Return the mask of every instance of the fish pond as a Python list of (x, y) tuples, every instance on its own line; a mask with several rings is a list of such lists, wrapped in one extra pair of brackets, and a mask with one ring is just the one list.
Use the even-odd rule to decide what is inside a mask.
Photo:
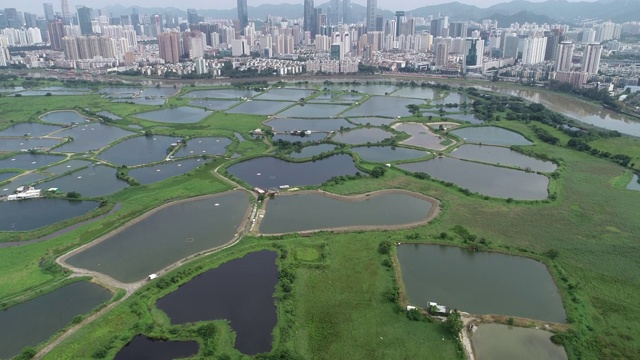
[(322, 85), (322, 88), (326, 88), (333, 91), (355, 91), (359, 93), (363, 93), (375, 95), (385, 95), (390, 94), (399, 89), (394, 85), (356, 84), (332, 84), (330, 85)]
[(355, 126), (343, 119), (288, 119), (290, 118), (285, 119), (277, 118), (278, 119), (268, 120), (263, 124), (272, 127), (274, 131), (278, 132), (303, 131), (305, 130), (327, 132), (340, 130), (342, 128), (350, 128)]
[(98, 207), (99, 203), (92, 201), (71, 201), (63, 199), (52, 199), (40, 198), (17, 201), (4, 201), (0, 202), (0, 231), (27, 231), (37, 229), (43, 227), (78, 216), (82, 215)]
[(281, 111), (285, 108), (293, 104), (292, 102), (272, 101), (260, 101), (256, 100), (254, 101), (250, 101), (244, 102), (239, 105), (232, 108), (226, 111), (227, 113), (238, 114), (266, 115), (271, 115), (277, 113)]
[(330, 104), (329, 105), (321, 104), (309, 104), (299, 105), (299, 104), (290, 108), (279, 114), (279, 116), (284, 117), (294, 117), (317, 118), (335, 116), (347, 109), (350, 106)]
[(425, 87), (402, 87), (391, 94), (392, 96), (423, 99), (428, 99), (428, 100), (436, 98), (441, 96), (442, 90)]
[(517, 167), (523, 169), (528, 169), (535, 172), (553, 172), (558, 168), (553, 162), (539, 160), (508, 148), (486, 145), (464, 144), (453, 151), (450, 155), (457, 158), (512, 167)]
[(368, 147), (358, 147), (350, 149), (354, 152), (362, 159), (369, 162), (373, 162), (386, 163), (395, 161), (416, 159), (428, 156), (430, 153), (426, 151), (419, 150), (400, 147), (384, 146), (372, 146)]
[(428, 302), (436, 302), (450, 308), (475, 314), (499, 314), (562, 323), (566, 322), (566, 316), (560, 296), (555, 284), (545, 265), (529, 258), (488, 252), (474, 252), (461, 248), (449, 246), (417, 244), (403, 244), (397, 247), (397, 254), (409, 302), (420, 307), (426, 307)]
[(456, 104), (471, 103), (472, 99), (465, 94), (460, 93), (456, 92), (450, 92), (447, 96), (438, 98), (431, 101), (431, 105), (435, 105)]
[(90, 123), (81, 125), (68, 129), (64, 130), (56, 134), (56, 136), (63, 137), (70, 137), (74, 140), (67, 143), (56, 149), (59, 152), (86, 152), (92, 150), (98, 150), (118, 139), (135, 134), (133, 132), (127, 131), (115, 126), (111, 126), (99, 123)]
[(225, 110), (237, 104), (239, 102), (232, 100), (194, 100), (189, 102), (189, 105), (193, 106), (202, 107), (208, 110)]
[(636, 190), (640, 191), (640, 184), (638, 181), (638, 175), (634, 174), (632, 177), (632, 179), (628, 185), (627, 185), (626, 189), (631, 190)]
[(335, 150), (336, 146), (331, 144), (318, 144), (320, 145), (308, 146), (303, 148), (298, 152), (293, 152), (288, 155), (289, 157), (299, 159), (311, 157), (318, 155), (325, 152), (330, 152)]
[(343, 114), (346, 117), (377, 116), (386, 116), (391, 117), (406, 116), (411, 115), (406, 105), (414, 104), (418, 105), (424, 102), (420, 100), (385, 96), (373, 96), (358, 106), (349, 110)]
[(353, 123), (361, 125), (380, 126), (385, 125), (389, 125), (398, 120), (395, 118), (391, 118), (371, 117), (349, 117), (348, 120)]
[(225, 193), (177, 202), (158, 208), (127, 224), (102, 238), (93, 246), (79, 252), (65, 261), (70, 265), (103, 273), (121, 282), (135, 282), (172, 264), (191, 255), (226, 244), (232, 240), (242, 222), (246, 219), (249, 206), (249, 195), (243, 191), (230, 191)]
[(10, 358), (19, 354), (25, 346), (35, 346), (49, 338), (73, 320), (75, 316), (84, 314), (111, 298), (111, 292), (100, 286), (89, 282), (74, 282), (33, 299), (13, 306), (4, 311), (0, 311), (0, 358)]
[(57, 165), (52, 166), (42, 171), (49, 173), (56, 175), (60, 175), (70, 171), (76, 170), (93, 164), (92, 162), (85, 160), (69, 160)]
[(516, 145), (530, 145), (533, 143), (520, 134), (515, 132), (498, 127), (490, 126), (483, 126), (481, 127), (470, 127), (462, 128), (451, 131), (451, 133), (461, 138), (467, 142), (484, 144), (501, 145), (505, 146)]
[(62, 141), (61, 139), (43, 138), (4, 138), (0, 140), (0, 151), (14, 152), (17, 151), (25, 151), (33, 149), (42, 150), (48, 150), (53, 147), (57, 145)]
[(411, 136), (410, 138), (402, 141), (401, 144), (409, 145), (428, 149), (439, 150), (446, 148), (446, 145), (441, 144), (444, 140), (441, 136), (434, 134), (426, 125), (415, 123), (403, 123), (393, 126), (398, 131), (405, 132)]
[(119, 116), (112, 113), (108, 111), (101, 111), (95, 114), (105, 117), (111, 120), (117, 121), (122, 119), (123, 118)]
[(41, 116), (41, 118), (44, 122), (67, 125), (84, 123), (88, 119), (79, 114), (78, 112), (70, 110), (65, 110), (63, 111), (56, 111), (50, 112)]
[[(20, 176), (9, 183), (4, 185), (0, 186), (0, 195), (8, 195), (13, 193), (18, 187), (27, 185), (31, 186), (36, 182), (47, 178), (49, 175), (42, 174), (35, 172), (31, 172), (31, 173)], [(10, 174), (15, 174), (14, 172)]]
[(172, 324), (194, 323), (200, 321), (226, 319), (236, 334), (235, 347), (244, 354), (251, 355), (271, 351), (273, 339), (272, 333), (277, 323), (277, 314), (273, 296), (278, 278), (278, 269), (276, 263), (277, 253), (272, 251), (259, 251), (228, 262), (197, 276), (173, 292), (158, 300), (157, 307), (168, 315)]
[(98, 197), (108, 195), (116, 192), (128, 186), (128, 183), (116, 177), (116, 169), (111, 167), (98, 165), (97, 166), (91, 165), (91, 166), (44, 183), (38, 186), (44, 189), (57, 188), (64, 193), (75, 192), (79, 193), (84, 197)]
[(344, 154), (330, 156), (320, 160), (299, 163), (291, 162), (272, 157), (260, 157), (238, 163), (230, 166), (227, 170), (230, 174), (253, 186), (259, 187), (265, 189), (273, 188), (284, 185), (297, 186), (303, 186), (320, 185), (334, 176), (353, 175), (360, 170), (356, 168), (352, 157)]
[(277, 88), (273, 88), (262, 94), (257, 96), (256, 99), (263, 100), (293, 101), (297, 101), (301, 98), (305, 98), (313, 94), (316, 91), (310, 90), (299, 89)]
[(157, 135), (152, 136), (141, 136), (128, 139), (121, 142), (101, 153), (99, 157), (116, 165), (139, 165), (164, 160), (169, 153), (170, 145), (180, 140), (179, 138)]
[(0, 137), (16, 137), (35, 136), (33, 137), (43, 136), (62, 129), (61, 127), (38, 123), (22, 123), (14, 125), (4, 130), (0, 131)]
[(172, 360), (178, 358), (187, 358), (197, 354), (199, 347), (197, 341), (169, 341), (152, 339), (142, 335), (137, 335), (116, 354), (114, 360)]
[(319, 141), (328, 137), (328, 133), (322, 132), (313, 133), (308, 135), (302, 136), (290, 134), (285, 134), (283, 133), (279, 134), (275, 134), (271, 137), (273, 141), (281, 140), (291, 142), (303, 142), (301, 143)]
[(522, 171), (445, 157), (422, 162), (402, 164), (398, 165), (402, 169), (413, 172), (424, 172), (435, 178), (455, 184), (462, 188), (485, 195), (501, 198), (511, 198), (519, 200), (542, 200), (547, 198), (548, 193), (547, 189), (549, 180), (546, 176)]
[(394, 136), (394, 134), (385, 130), (377, 128), (362, 128), (354, 130), (341, 132), (336, 133), (332, 140), (336, 142), (355, 145), (358, 144), (377, 143)]
[(204, 137), (200, 138), (193, 138), (188, 140), (187, 144), (181, 147), (178, 151), (174, 153), (174, 157), (181, 157), (197, 155), (222, 155), (226, 153), (226, 149), (232, 142), (230, 139), (222, 137)]
[(468, 122), (472, 124), (480, 124), (484, 122), (475, 116), (475, 114), (448, 114), (444, 117), (451, 119), (462, 122)]
[(136, 114), (135, 116), (142, 119), (158, 122), (171, 123), (195, 123), (200, 121), (206, 117), (210, 112), (204, 110), (199, 108), (183, 106), (181, 107), (164, 109), (142, 113)]
[(474, 350), (474, 354), (478, 360), (503, 359), (536, 360), (564, 360), (568, 359), (566, 352), (562, 346), (554, 344), (551, 340), (552, 333), (542, 330), (531, 328), (510, 327), (506, 325), (496, 324), (480, 324), (477, 330), (473, 334), (471, 338)]
[(266, 213), (260, 225), (260, 232), (267, 234), (274, 234), (314, 230), (351, 228), (370, 229), (406, 226), (412, 224), (416, 224), (426, 220), (432, 208), (432, 203), (420, 196), (406, 192), (392, 191), (349, 197), (330, 195), (316, 192), (292, 193), (281, 195), (267, 201)]
[(179, 89), (172, 87), (150, 87), (145, 89), (144, 89), (140, 95), (140, 97), (147, 97), (156, 98), (158, 97), (163, 98), (167, 98), (173, 96), (178, 93)]
[(19, 154), (6, 158), (0, 160), (0, 169), (7, 169), (12, 168), (28, 170), (36, 169), (42, 167), (49, 165), (53, 163), (61, 161), (66, 158), (63, 156), (44, 154), (40, 154), (22, 153), (24, 154)]
[(121, 103), (129, 103), (141, 105), (157, 106), (162, 105), (166, 103), (166, 99), (162, 98), (152, 98), (136, 97), (131, 99), (127, 98), (123, 98), (112, 100), (112, 102)]
[(232, 89), (217, 89), (213, 90), (200, 90), (192, 91), (182, 96), (182, 98), (201, 98), (224, 99), (230, 99), (249, 98), (260, 94), (259, 92), (255, 92), (250, 90)]
[(167, 162), (150, 166), (147, 166), (129, 170), (129, 175), (137, 180), (142, 184), (148, 184), (164, 180), (170, 177), (181, 175), (188, 172), (205, 163), (207, 161), (200, 158), (193, 158), (191, 159), (187, 159)]
[(19, 172), (2, 172), (4, 173), (0, 173), (0, 182), (2, 182), (6, 180), (14, 177), (20, 174)]

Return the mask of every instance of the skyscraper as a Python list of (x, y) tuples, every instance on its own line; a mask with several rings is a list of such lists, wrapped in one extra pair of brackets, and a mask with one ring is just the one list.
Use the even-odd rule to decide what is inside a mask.
[(435, 56), (435, 62), (436, 66), (443, 66), (447, 65), (448, 61), (449, 53), (450, 46), (448, 42), (443, 41), (438, 43), (436, 47)]
[(244, 32), (244, 28), (248, 25), (248, 17), (247, 0), (237, 0), (237, 5), (238, 17), (240, 24), (240, 28), (241, 32)]
[(166, 32), (158, 35), (159, 56), (167, 63), (178, 63), (179, 61), (180, 50), (179, 47), (179, 34), (176, 32)]
[(27, 12), (24, 12), (24, 14), (25, 26), (28, 28), (33, 28), (37, 27), (37, 18), (36, 14), (31, 13)]
[(84, 6), (77, 9), (78, 20), (80, 27), (82, 35), (88, 35), (93, 33), (92, 26), (92, 17), (91, 15), (92, 9)]
[(590, 75), (594, 75), (598, 73), (600, 60), (603, 48), (601, 44), (597, 43), (591, 43), (586, 46), (583, 53), (582, 66), (582, 70)]
[(55, 18), (55, 14), (52, 3), (43, 3), (44, 12), (45, 18), (47, 21), (53, 21)]
[(351, 9), (350, 0), (343, 0), (343, 13), (342, 20), (343, 24), (350, 24), (351, 22)]
[(19, 29), (22, 28), (23, 22), (23, 21), (18, 15), (18, 11), (14, 8), (5, 8), (4, 10), (4, 14), (6, 19), (7, 27)]
[(63, 42), (62, 40), (64, 36), (64, 24), (62, 20), (56, 19), (48, 24), (49, 41), (51, 45), (51, 49), (58, 51), (63, 50)]
[(314, 0), (304, 0), (304, 6), (303, 23), (304, 21), (303, 27), (304, 31), (308, 31), (312, 33), (312, 37), (316, 32), (316, 22), (314, 18), (315, 17), (315, 13)]
[(196, 9), (187, 9), (187, 19), (189, 24), (197, 24), (201, 21), (199, 21), (199, 17)]
[(527, 65), (532, 65), (540, 63), (544, 61), (545, 54), (546, 48), (546, 44), (547, 38), (539, 36), (531, 36), (524, 39), (522, 51), (522, 64)]
[(562, 42), (556, 46), (554, 64), (555, 71), (570, 71), (572, 64), (572, 60), (574, 49), (574, 44), (571, 42)]
[(367, 0), (366, 19), (366, 28), (367, 32), (374, 31), (376, 30), (376, 16), (377, 4), (377, 0)]
[(61, 9), (62, 13), (63, 21), (65, 25), (70, 25), (72, 20), (71, 11), (70, 13), (68, 2), (67, 0), (61, 0)]
[(398, 37), (400, 34), (400, 30), (403, 17), (404, 19), (405, 13), (404, 11), (397, 11), (395, 12), (396, 26), (395, 33), (395, 37)]

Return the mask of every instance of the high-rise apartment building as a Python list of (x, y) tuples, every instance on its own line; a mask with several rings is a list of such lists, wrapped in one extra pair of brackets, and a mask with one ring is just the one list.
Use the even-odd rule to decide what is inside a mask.
[(482, 65), (483, 59), (484, 48), (484, 44), (482, 40), (478, 38), (467, 38), (464, 43), (463, 58), (463, 64), (465, 71), (472, 68), (475, 68)]
[(376, 31), (376, 18), (377, 4), (377, 0), (367, 0), (366, 19), (366, 28), (367, 32), (374, 31)]
[(532, 36), (524, 39), (522, 51), (522, 57), (521, 62), (525, 65), (532, 65), (544, 62), (546, 48), (546, 44), (547, 38), (540, 36)]
[(93, 33), (92, 24), (92, 9), (84, 6), (77, 9), (78, 22), (80, 26), (80, 28), (82, 35), (89, 35)]
[(572, 59), (574, 51), (574, 44), (571, 42), (562, 42), (556, 46), (554, 63), (554, 67), (555, 71), (569, 71), (572, 66)]
[(244, 34), (244, 29), (248, 24), (248, 13), (247, 0), (237, 0), (238, 19), (240, 23), (240, 29), (242, 34)]
[(55, 18), (55, 14), (52, 3), (43, 3), (44, 12), (45, 18), (47, 21), (53, 21)]
[(435, 54), (435, 65), (440, 67), (444, 66), (448, 64), (449, 50), (449, 43), (442, 41), (437, 44)]
[(449, 29), (448, 34), (449, 36), (454, 38), (458, 37), (465, 38), (467, 37), (467, 23), (465, 22), (450, 22), (449, 25)]
[(310, 31), (313, 37), (317, 33), (317, 29), (316, 22), (317, 16), (316, 11), (314, 5), (314, 0), (304, 0), (303, 27), (304, 31)]
[(586, 46), (583, 53), (582, 66), (582, 71), (583, 71), (590, 75), (593, 75), (598, 73), (600, 61), (602, 53), (603, 48), (601, 44), (597, 43), (591, 43)]
[(52, 51), (53, 50), (59, 51), (63, 50), (63, 42), (62, 40), (65, 35), (64, 32), (64, 25), (62, 20), (56, 19), (48, 24), (49, 41), (50, 41)]
[(180, 54), (179, 41), (179, 33), (175, 32), (165, 32), (158, 35), (159, 56), (167, 63), (178, 63)]
[(78, 48), (76, 40), (76, 38), (72, 37), (63, 37), (61, 40), (62, 48), (66, 60), (77, 60), (79, 59)]

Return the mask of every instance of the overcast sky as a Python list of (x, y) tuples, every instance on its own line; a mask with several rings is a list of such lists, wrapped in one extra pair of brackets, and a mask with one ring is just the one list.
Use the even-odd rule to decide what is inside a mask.
[[(76, 5), (84, 5), (96, 8), (102, 8), (107, 5), (121, 4), (127, 6), (134, 5), (142, 7), (175, 7), (183, 9), (191, 8), (202, 9), (209, 9), (213, 8), (224, 9), (236, 8), (236, 0), (186, 0), (182, 1), (168, 0), (68, 0), (71, 10), (74, 11)], [(395, 11), (396, 10), (410, 10), (427, 5), (431, 5), (451, 2), (455, 0), (378, 0), (378, 8)], [(40, 15), (44, 13), (42, 5), (43, 2), (53, 2), (55, 12), (60, 12), (60, 0), (25, 0), (21, 1), (15, 0), (3, 0), (3, 7), (15, 7), (20, 11), (25, 11), (34, 12)], [(255, 6), (267, 3), (276, 4), (286, 3), (291, 4), (302, 4), (304, 0), (247, 0), (248, 6)], [(507, 2), (506, 0), (456, 0), (462, 3), (474, 5), (481, 7), (487, 7), (498, 3)], [(352, 3), (366, 5), (366, 0), (352, 0)], [(316, 5), (330, 1), (328, 0), (315, 0)], [(537, 2), (544, 0), (529, 0)]]

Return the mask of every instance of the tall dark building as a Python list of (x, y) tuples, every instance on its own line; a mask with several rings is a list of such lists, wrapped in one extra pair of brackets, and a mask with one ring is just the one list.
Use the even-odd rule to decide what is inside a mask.
[(132, 13), (130, 17), (131, 21), (131, 24), (136, 32), (136, 35), (140, 36), (142, 32), (141, 31), (141, 26), (140, 28), (141, 23), (141, 19), (136, 8), (133, 8)]
[(86, 36), (93, 33), (92, 26), (92, 9), (84, 6), (77, 9), (77, 15), (80, 28), (81, 34)]
[(349, 0), (343, 0), (343, 9), (342, 20), (343, 24), (350, 24), (351, 22), (351, 1)]
[(50, 40), (52, 50), (60, 51), (63, 49), (62, 40), (64, 36), (64, 22), (60, 19), (56, 19), (48, 24), (49, 42)]
[(247, 0), (237, 0), (238, 19), (240, 23), (240, 30), (243, 35), (244, 33), (244, 29), (248, 24), (248, 15)]
[(17, 29), (22, 28), (23, 23), (22, 19), (19, 18), (17, 10), (14, 8), (5, 8), (4, 11), (4, 15), (6, 19), (6, 21), (7, 27), (11, 28), (15, 28)]
[(44, 12), (45, 18), (47, 21), (53, 21), (55, 18), (55, 14), (52, 3), (43, 3)]
[(317, 19), (316, 12), (315, 14), (314, 0), (304, 0), (303, 26), (303, 30), (311, 32), (313, 37), (315, 36), (316, 30), (316, 23), (315, 19)]
[(129, 15), (121, 15), (120, 18), (121, 19), (120, 21), (123, 26), (130, 25), (131, 25), (131, 21)]
[(402, 19), (405, 15), (405, 12), (403, 11), (397, 11), (395, 12), (396, 24), (396, 35), (395, 33), (396, 38), (399, 37), (400, 33), (401, 23), (402, 23)]
[(377, 0), (367, 0), (366, 17), (367, 31), (375, 31), (376, 29), (376, 18), (377, 4)]
[(384, 29), (384, 19), (382, 15), (377, 15), (375, 20), (375, 26), (374, 30), (377, 31), (383, 31)]
[(451, 37), (460, 37), (464, 38), (468, 36), (467, 33), (467, 24), (464, 22), (450, 22), (449, 25), (449, 34), (447, 34)]
[(36, 14), (31, 13), (27, 12), (24, 12), (25, 26), (28, 28), (33, 28), (37, 27), (37, 18)]
[(196, 9), (187, 9), (187, 20), (189, 24), (197, 24), (201, 21), (199, 21), (199, 17)]
[(39, 28), (41, 37), (43, 42), (49, 42), (48, 26), (49, 22), (45, 19), (38, 19), (37, 22), (37, 27)]

